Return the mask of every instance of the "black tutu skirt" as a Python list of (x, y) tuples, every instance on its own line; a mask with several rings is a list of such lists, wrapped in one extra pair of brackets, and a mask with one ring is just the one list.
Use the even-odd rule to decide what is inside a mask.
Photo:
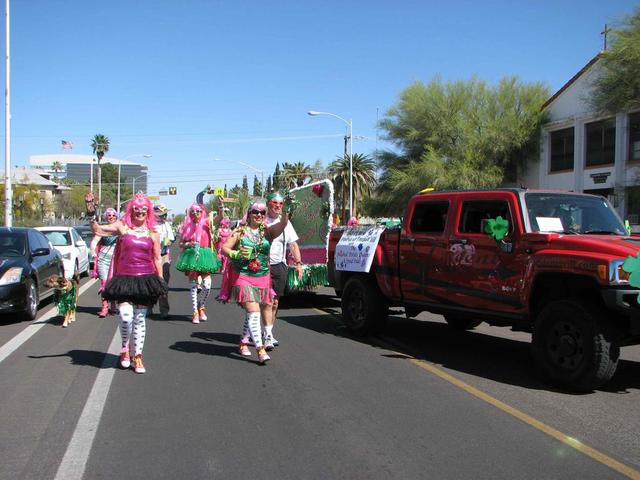
[(166, 282), (156, 274), (151, 275), (132, 276), (120, 275), (116, 275), (107, 282), (101, 296), (106, 300), (120, 302), (128, 302), (133, 304), (151, 306), (157, 302), (158, 298), (167, 294), (168, 290)]

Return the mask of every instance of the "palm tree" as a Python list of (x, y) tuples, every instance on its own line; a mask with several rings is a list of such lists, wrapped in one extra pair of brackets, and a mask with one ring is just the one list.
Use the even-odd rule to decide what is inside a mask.
[(293, 188), (303, 186), (308, 179), (312, 177), (312, 171), (310, 167), (302, 162), (298, 162), (293, 164), (286, 162), (283, 165), (282, 173), (284, 181), (283, 183), (286, 188)]
[(98, 164), (97, 178), (98, 188), (98, 205), (101, 205), (101, 164), (101, 160), (109, 150), (110, 142), (109, 138), (104, 135), (100, 134), (96, 134), (93, 139), (91, 143), (91, 147), (93, 151), (94, 155), (96, 155)]
[(58, 173), (63, 170), (63, 167), (61, 162), (59, 161), (54, 161), (51, 166), (51, 170), (52, 169), (54, 173), (56, 178)]
[(341, 207), (341, 218), (345, 220), (347, 206), (349, 201), (349, 175), (351, 166), (353, 177), (353, 212), (349, 212), (351, 216), (355, 216), (358, 199), (365, 195), (370, 195), (374, 188), (376, 183), (375, 170), (375, 163), (368, 155), (356, 153), (353, 156), (352, 166), (349, 155), (339, 156), (329, 166), (329, 175), (335, 186), (337, 197), (340, 197)]

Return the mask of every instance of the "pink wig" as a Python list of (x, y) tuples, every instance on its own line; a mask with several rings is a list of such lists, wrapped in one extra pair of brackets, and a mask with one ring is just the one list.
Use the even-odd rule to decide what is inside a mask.
[(107, 221), (107, 216), (110, 215), (115, 215), (117, 219), (117, 217), (118, 215), (115, 209), (111, 208), (108, 208), (104, 211), (103, 216), (103, 220)]
[(122, 221), (130, 228), (134, 228), (133, 219), (133, 207), (139, 207), (147, 206), (147, 212), (146, 225), (149, 230), (153, 230), (155, 223), (155, 216), (153, 212), (153, 204), (145, 195), (140, 192), (138, 192), (128, 204)]
[[(187, 210), (187, 214), (185, 218), (181, 234), (183, 241), (195, 241), (199, 242), (203, 231), (207, 229), (208, 216), (206, 208), (202, 204), (194, 203)], [(202, 214), (200, 216), (198, 221), (194, 222), (190, 213), (191, 209), (195, 208), (202, 210)]]
[(242, 225), (243, 224), (248, 224), (249, 222), (250, 211), (254, 209), (259, 210), (265, 210), (265, 212), (267, 208), (265, 203), (260, 201), (255, 201), (249, 206), (247, 211), (245, 215), (241, 220)]

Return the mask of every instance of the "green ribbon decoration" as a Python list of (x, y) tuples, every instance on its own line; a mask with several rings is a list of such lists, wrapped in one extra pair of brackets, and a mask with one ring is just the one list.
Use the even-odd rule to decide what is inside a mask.
[(626, 230), (628, 235), (631, 235), (632, 231), (630, 223), (628, 219), (624, 221), (624, 225), (625, 229)]
[(501, 241), (504, 237), (508, 231), (509, 226), (509, 222), (505, 219), (500, 216), (496, 217), (498, 218), (488, 220), (485, 227), (485, 233), (489, 234), (493, 238), (497, 241)]
[[(629, 284), (634, 287), (640, 288), (640, 253), (635, 257), (629, 256), (625, 261), (622, 266), (622, 268), (625, 272), (630, 273)], [(638, 303), (640, 304), (640, 293), (637, 298)]]
[(328, 277), (327, 264), (305, 264), (303, 267), (303, 275), (301, 279), (298, 279), (297, 269), (293, 266), (288, 266), (287, 285), (290, 291), (307, 291), (319, 286), (325, 286), (329, 284)]

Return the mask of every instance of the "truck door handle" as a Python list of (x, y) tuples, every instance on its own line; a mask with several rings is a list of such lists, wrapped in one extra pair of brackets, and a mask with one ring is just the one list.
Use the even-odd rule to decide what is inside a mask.
[(468, 241), (467, 239), (450, 239), (449, 242), (450, 245), (454, 245), (458, 244), (465, 245), (469, 242)]
[(406, 237), (408, 238), (405, 238), (404, 237), (403, 242), (414, 244), (416, 239), (412, 237)]

